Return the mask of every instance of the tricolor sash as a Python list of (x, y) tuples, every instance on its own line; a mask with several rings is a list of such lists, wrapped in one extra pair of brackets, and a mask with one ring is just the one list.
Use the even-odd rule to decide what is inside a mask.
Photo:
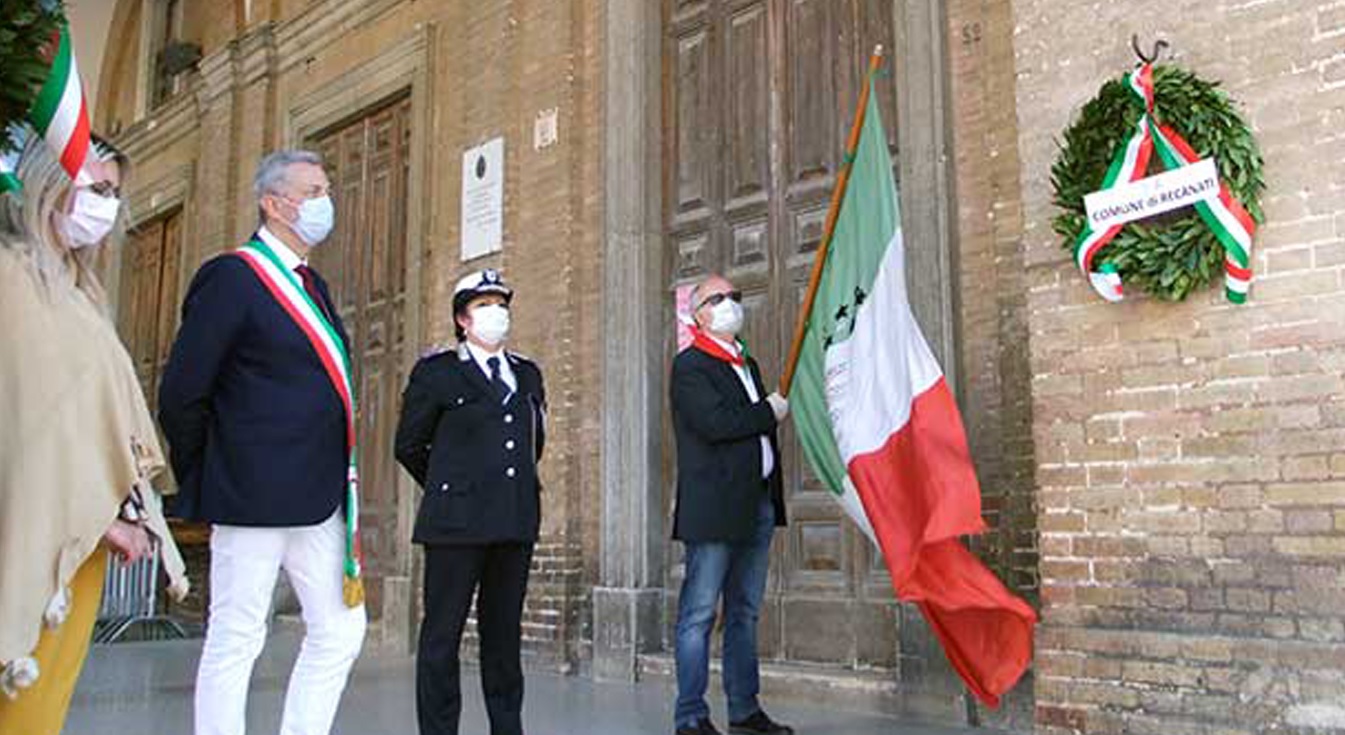
[(345, 346), (319, 306), (313, 302), (294, 273), (285, 267), (270, 247), (258, 239), (254, 239), (233, 253), (249, 265), (261, 282), (305, 335), (316, 353), (345, 409), (349, 453), (346, 504), (346, 535), (343, 588), (344, 601), (350, 608), (363, 604), (364, 594), (362, 582), (362, 555), (359, 536), (359, 517), (355, 397), (349, 356)]

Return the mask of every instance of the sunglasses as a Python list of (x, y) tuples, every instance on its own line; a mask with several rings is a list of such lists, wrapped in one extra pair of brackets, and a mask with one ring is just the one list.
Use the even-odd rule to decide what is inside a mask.
[(728, 292), (712, 294), (702, 301), (697, 308), (697, 310), (707, 305), (712, 306), (716, 306), (728, 299), (741, 304), (742, 298), (742, 292), (737, 290)]
[(101, 197), (108, 198), (120, 198), (120, 188), (108, 181), (98, 181), (86, 187)]

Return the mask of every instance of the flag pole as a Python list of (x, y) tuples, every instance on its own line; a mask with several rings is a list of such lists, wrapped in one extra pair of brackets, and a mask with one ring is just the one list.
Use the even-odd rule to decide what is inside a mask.
[(871, 78), (879, 69), (883, 60), (883, 45), (877, 44), (871, 56), (853, 123), (847, 142), (845, 154), (830, 203), (822, 238), (816, 253), (807, 291), (796, 320), (792, 345), (780, 383), (780, 394), (788, 396), (801, 351), (806, 330), (843, 199), (848, 185), (849, 176), (862, 130), (872, 83)]

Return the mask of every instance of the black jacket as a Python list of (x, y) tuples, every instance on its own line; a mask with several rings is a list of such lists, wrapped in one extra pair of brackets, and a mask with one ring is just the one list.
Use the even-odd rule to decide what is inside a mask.
[(422, 544), (482, 544), (504, 542), (535, 542), (538, 536), (540, 509), (537, 465), (544, 448), (545, 395), (541, 372), (536, 364), (514, 353), (505, 353), (518, 384), (508, 402), (502, 404), (492, 390), (485, 375), (464, 346), (422, 359), (413, 369), (406, 388), (396, 436), (396, 459), (425, 490), (415, 524), (412, 541)]
[[(673, 538), (691, 542), (738, 542), (752, 538), (762, 494), (769, 492), (774, 505), (776, 526), (785, 526), (781, 457), (776, 436), (777, 421), (767, 400), (757, 363), (749, 357), (747, 363), (761, 401), (752, 402), (733, 366), (691, 347), (674, 358), (671, 381), (672, 412), (677, 448), (677, 493)], [(762, 479), (762, 455), (760, 437), (767, 436), (775, 453), (775, 468), (767, 480)]]
[[(205, 263), (198, 271), (184, 301), (181, 324), (159, 387), (159, 418), (169, 446), (170, 461), (180, 489), (173, 512), (187, 519), (242, 526), (298, 526), (319, 524), (342, 504), (346, 490), (348, 455), (345, 408), (307, 337), (240, 256), (221, 255)], [(323, 279), (316, 281), (329, 313), (336, 313)], [(333, 326), (344, 344), (350, 344), (338, 315)]]

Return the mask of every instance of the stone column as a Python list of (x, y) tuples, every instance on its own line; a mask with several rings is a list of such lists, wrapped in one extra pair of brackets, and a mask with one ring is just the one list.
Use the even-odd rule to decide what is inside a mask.
[(604, 211), (604, 294), (605, 350), (603, 366), (603, 461), (601, 543), (598, 586), (593, 591), (594, 678), (631, 681), (637, 674), (637, 655), (659, 648), (661, 637), (662, 586), (665, 536), (661, 498), (661, 415), (665, 381), (663, 362), (665, 292), (661, 264), (661, 103), (660, 4), (642, 0), (607, 0), (606, 9)]
[(187, 272), (194, 272), (200, 262), (231, 246), (234, 239), (235, 214), (229, 203), (233, 202), (237, 176), (234, 148), (235, 107), (234, 103), (235, 47), (229, 45), (201, 60), (199, 67), (201, 82), (196, 93), (200, 123), (197, 174), (197, 192), (201, 202), (208, 202), (212, 205), (197, 207), (196, 242), (186, 244)]
[(252, 180), (256, 168), (262, 157), (274, 148), (276, 118), (273, 101), (277, 72), (275, 40), (272, 23), (265, 23), (250, 29), (233, 42), (236, 52), (234, 103), (234, 117), (238, 122), (233, 143), (236, 177), (231, 210), (234, 238), (240, 240), (249, 236), (259, 225)]
[(957, 392), (959, 383), (954, 285), (954, 239), (951, 210), (953, 187), (950, 164), (950, 132), (947, 111), (947, 67), (944, 39), (946, 20), (942, 0), (926, 0), (902, 3), (893, 1), (897, 41), (892, 64), (897, 86), (900, 203), (907, 250), (907, 280), (913, 310), (935, 355), (939, 358), (949, 384)]

